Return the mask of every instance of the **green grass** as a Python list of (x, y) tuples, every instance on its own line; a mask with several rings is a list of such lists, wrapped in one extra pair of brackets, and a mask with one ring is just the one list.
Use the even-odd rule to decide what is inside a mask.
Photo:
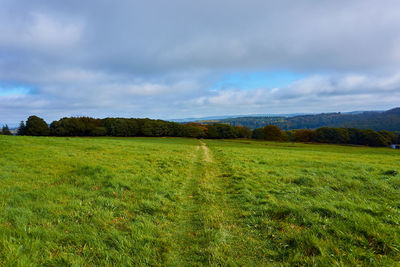
[(341, 146), (262, 142), (243, 140), (202, 140), (175, 138), (53, 138), (0, 136), (0, 266), (96, 266), (151, 265), (188, 266), (211, 265), (247, 266), (274, 265), (282, 266), (305, 265), (329, 266), (333, 265), (400, 266), (400, 152), (391, 149)]

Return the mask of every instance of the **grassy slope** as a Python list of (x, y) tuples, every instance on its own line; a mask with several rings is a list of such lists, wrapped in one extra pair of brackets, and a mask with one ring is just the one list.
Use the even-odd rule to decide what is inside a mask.
[(395, 175), (394, 170), (399, 171), (399, 151), (322, 145), (284, 144), (246, 141), (204, 141), (211, 151), (197, 140), (170, 138), (46, 138), (0, 136), (0, 265), (125, 265), (131, 264), (152, 265), (225, 265), (311, 264), (315, 263), (326, 264), (394, 265), (399, 261), (400, 237), (400, 175)]
[(399, 166), (400, 154), (395, 150), (323, 145), (307, 145), (301, 144), (227, 141), (223, 142), (209, 140), (208, 144), (222, 164), (224, 173), (221, 175), (230, 183), (226, 190), (234, 206), (239, 226), (245, 230), (248, 240), (244, 254), (258, 257), (260, 262), (266, 263), (270, 261), (293, 264), (341, 265), (364, 265), (389, 266), (398, 265), (400, 260), (400, 176), (395, 174), (400, 170)]

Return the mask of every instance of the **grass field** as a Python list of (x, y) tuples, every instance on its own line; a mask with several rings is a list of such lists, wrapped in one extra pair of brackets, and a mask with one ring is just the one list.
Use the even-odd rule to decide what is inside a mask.
[(51, 266), (104, 266), (145, 265), (194, 266), (205, 265), (244, 266), (281, 265), (285, 266), (302, 265), (329, 266), (333, 265), (400, 266), (400, 152), (391, 149), (341, 146), (262, 142), (243, 140), (205, 140), (170, 138), (55, 138), (0, 136), (0, 266), (46, 265)]

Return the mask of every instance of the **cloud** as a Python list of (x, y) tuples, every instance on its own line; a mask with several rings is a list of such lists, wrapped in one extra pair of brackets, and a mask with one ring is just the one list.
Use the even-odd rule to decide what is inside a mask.
[[(27, 14), (25, 19), (21, 22), (11, 19), (7, 22), (3, 23), (0, 29), (2, 34), (0, 37), (0, 43), (2, 46), (26, 50), (32, 50), (36, 49), (46, 53), (48, 49), (53, 50), (58, 50), (76, 45), (80, 40), (83, 33), (83, 24), (79, 21), (73, 21), (69, 19), (61, 19), (54, 16), (54, 15), (42, 13), (36, 11), (32, 11)], [(15, 25), (10, 27), (10, 24), (14, 24)]]
[[(0, 82), (16, 83), (35, 88), (34, 92), (13, 96), (1, 96), (0, 123), (23, 119), (27, 114), (36, 113), (50, 120), (74, 114), (98, 116), (143, 116), (167, 118), (203, 115), (287, 112), (365, 109), (388, 108), (396, 104), (393, 97), (399, 93), (400, 43), (400, 2), (396, 0), (380, 1), (371, 0), (335, 1), (306, 0), (302, 1), (236, 0), (207, 0), (192, 2), (182, 0), (156, 1), (120, 0), (117, 4), (108, 0), (66, 1), (39, 0), (35, 1), (2, 0), (0, 4)], [(241, 72), (246, 73), (290, 72), (296, 74), (298, 81), (277, 86), (243, 86), (243, 81), (218, 89), (214, 86), (228, 75)]]
[[(213, 91), (210, 95), (197, 98), (190, 102), (190, 105), (197, 106), (204, 109), (219, 110), (229, 110), (230, 113), (240, 110), (242, 114), (247, 112), (252, 113), (275, 113), (279, 112), (286, 113), (288, 109), (291, 112), (313, 112), (348, 111), (373, 107), (379, 108), (398, 105), (398, 100), (400, 96), (400, 72), (394, 75), (376, 77), (357, 74), (340, 75), (335, 77), (323, 75), (317, 75), (298, 80), (285, 87), (277, 88), (258, 88), (251, 90), (232, 89)], [(379, 99), (379, 103), (377, 106), (377, 99)]]

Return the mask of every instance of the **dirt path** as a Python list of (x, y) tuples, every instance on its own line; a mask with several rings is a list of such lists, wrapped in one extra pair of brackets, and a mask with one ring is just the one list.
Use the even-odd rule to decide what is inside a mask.
[(233, 233), (235, 226), (231, 223), (235, 220), (232, 215), (226, 198), (224, 181), (221, 177), (220, 171), (217, 163), (213, 160), (212, 153), (204, 141), (200, 141), (200, 144), (196, 150), (197, 157), (191, 175), (182, 186), (182, 194), (177, 204), (180, 208), (175, 223), (171, 225), (172, 229), (170, 237), (174, 240), (174, 246), (167, 255), (167, 259), (168, 264), (181, 266), (194, 265), (213, 265), (221, 261), (228, 254), (230, 241), (234, 238)]
[(203, 150), (204, 154), (204, 160), (207, 162), (211, 162), (213, 161), (211, 155), (211, 153), (209, 149), (206, 144), (202, 141), (200, 141), (202, 150)]

